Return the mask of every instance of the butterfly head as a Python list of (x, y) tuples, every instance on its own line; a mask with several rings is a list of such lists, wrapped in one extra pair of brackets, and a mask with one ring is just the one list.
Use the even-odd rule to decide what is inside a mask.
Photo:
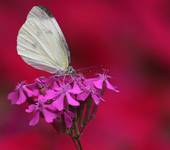
[(70, 66), (65, 70), (58, 70), (54, 73), (58, 76), (69, 75), (70, 75), (73, 74), (71, 75), (75, 74), (76, 74), (76, 73), (75, 69), (71, 66)]
[(71, 66), (69, 66), (66, 71), (66, 74), (75, 74), (76, 73), (75, 69)]

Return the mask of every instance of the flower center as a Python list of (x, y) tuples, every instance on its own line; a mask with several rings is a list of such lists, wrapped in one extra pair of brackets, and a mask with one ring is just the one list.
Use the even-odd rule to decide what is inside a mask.
[(62, 88), (62, 93), (66, 93), (71, 87), (68, 85), (63, 85)]

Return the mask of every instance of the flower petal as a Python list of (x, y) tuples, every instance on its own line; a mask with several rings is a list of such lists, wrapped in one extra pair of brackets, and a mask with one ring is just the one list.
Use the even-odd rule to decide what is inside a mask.
[(31, 83), (33, 84), (29, 84), (25, 86), (23, 86), (27, 88), (25, 89), (24, 87), (24, 90), (27, 94), (30, 92), (26, 90), (29, 90), (33, 93), (30, 93), (30, 96), (29, 94), (28, 97), (31, 97), (31, 95), (32, 94), (32, 96), (37, 96), (40, 94), (39, 89), (37, 89), (37, 84), (35, 83)]
[(101, 101), (101, 98), (100, 98), (96, 95), (92, 94), (92, 98), (94, 101), (97, 106)]
[(79, 100), (85, 101), (88, 97), (90, 93), (88, 92), (84, 92), (80, 94), (77, 96), (78, 101)]
[(56, 114), (45, 109), (44, 108), (43, 113), (44, 117), (47, 123), (52, 123), (55, 118), (57, 117)]
[(11, 102), (12, 104), (16, 104), (16, 103), (18, 99), (18, 93), (15, 91), (16, 92), (12, 92), (8, 94), (8, 98)]
[(116, 92), (119, 92), (119, 90), (118, 90), (107, 80), (105, 80), (106, 84), (106, 86), (107, 88)]
[(47, 90), (46, 93), (45, 98), (49, 100), (50, 99), (54, 99), (52, 98), (56, 97), (56, 92), (53, 90)]
[(74, 98), (73, 99), (69, 93), (66, 93), (66, 97), (69, 104), (73, 106), (79, 106), (80, 105), (79, 102), (77, 102)]
[(40, 116), (40, 112), (38, 111), (37, 111), (32, 119), (29, 124), (31, 126), (35, 126), (39, 121)]
[(67, 115), (68, 113), (70, 117), (74, 118), (75, 117), (75, 113), (74, 113), (71, 111), (67, 110), (66, 113), (67, 111)]
[(88, 78), (90, 79), (85, 79), (84, 82), (84, 84), (91, 87), (91, 85), (92, 87), (94, 83), (92, 82), (96, 81), (96, 78)]
[(19, 97), (16, 103), (17, 104), (19, 105), (24, 103), (25, 102), (27, 98), (23, 90), (21, 88), (19, 91)]
[(23, 88), (23, 89), (26, 93), (28, 97), (30, 97), (34, 96), (34, 95), (33, 91), (29, 89), (24, 85), (22, 88)]
[(69, 90), (70, 93), (75, 94), (80, 94), (82, 91), (79, 86), (75, 83), (72, 89)]
[(29, 105), (27, 109), (25, 111), (28, 113), (30, 113), (36, 110), (37, 106), (36, 108), (36, 105), (32, 105), (34, 104), (30, 105)]
[(65, 95), (63, 94), (62, 94), (51, 104), (60, 111), (64, 109), (64, 99)]
[(103, 88), (103, 80), (102, 79), (98, 79), (98, 80), (93, 82), (96, 88), (101, 89)]
[(65, 124), (67, 128), (71, 128), (73, 123), (73, 118), (68, 112), (64, 112), (64, 118)]
[(56, 83), (53, 84), (53, 88), (55, 91), (59, 91), (63, 89)]
[(39, 95), (38, 98), (38, 103), (43, 103), (47, 102), (47, 100), (44, 95)]

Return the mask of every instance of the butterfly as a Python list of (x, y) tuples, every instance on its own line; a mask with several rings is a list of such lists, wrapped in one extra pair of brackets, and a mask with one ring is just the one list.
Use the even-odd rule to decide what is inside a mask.
[(51, 13), (46, 7), (40, 6), (34, 6), (29, 12), (25, 22), (20, 29), (18, 33), (17, 40), (17, 52), (26, 63), (31, 66), (37, 69), (45, 71), (50, 73), (54, 73), (59, 75), (70, 74), (74, 72), (76, 72), (75, 71), (72, 66), (70, 66), (71, 59), (70, 58), (70, 51), (69, 49), (63, 33), (60, 28), (56, 20)]

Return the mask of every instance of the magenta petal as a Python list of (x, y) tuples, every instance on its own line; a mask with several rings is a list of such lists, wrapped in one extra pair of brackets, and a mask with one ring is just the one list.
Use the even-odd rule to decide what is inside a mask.
[(16, 103), (17, 104), (19, 105), (24, 103), (25, 102), (27, 98), (22, 89), (20, 89), (19, 92), (19, 97)]
[(119, 90), (117, 90), (108, 80), (104, 81), (106, 82), (106, 86), (107, 88), (116, 92), (119, 92)]
[(12, 92), (8, 94), (8, 98), (11, 102), (12, 104), (16, 104), (16, 103), (18, 99), (18, 93), (15, 91), (16, 92)]
[(63, 89), (61, 87), (62, 85), (59, 86), (57, 83), (53, 85), (53, 89), (56, 91), (59, 91)]
[(89, 86), (93, 86), (93, 82), (97, 80), (94, 78), (89, 78), (91, 79), (86, 79), (84, 82), (84, 84)]
[[(27, 94), (29, 93), (29, 95), (28, 96), (31, 97), (31, 94), (32, 94), (32, 96), (38, 96), (40, 93), (39, 93), (39, 89), (37, 89), (37, 85), (34, 83), (33, 84), (29, 84), (29, 85), (23, 87), (25, 92), (26, 91)], [(24, 87), (26, 87), (25, 89)], [(28, 91), (27, 90), (28, 90)], [(31, 92), (30, 92), (31, 91)], [(32, 93), (31, 93), (32, 92)]]
[(46, 100), (45, 96), (41, 95), (38, 96), (38, 101), (39, 103), (43, 103), (47, 102), (47, 98)]
[(33, 96), (38, 96), (40, 93), (38, 89), (35, 89), (31, 92), (33, 92)]
[(55, 118), (56, 118), (56, 114), (45, 109), (44, 108), (43, 113), (44, 117), (47, 123), (52, 123)]
[(34, 104), (30, 105), (29, 105), (27, 109), (25, 111), (28, 113), (30, 113), (36, 110), (36, 105), (32, 105)]
[(60, 111), (64, 109), (64, 97), (66, 97), (62, 94), (51, 104)]
[(69, 104), (73, 106), (79, 106), (80, 105), (79, 102), (78, 102), (74, 99), (73, 99), (69, 93), (66, 93), (66, 97)]
[(45, 107), (47, 110), (56, 111), (56, 107), (53, 106), (53, 104), (49, 104), (51, 105), (46, 105)]
[(97, 106), (101, 101), (101, 98), (100, 98), (96, 95), (92, 94), (92, 98), (94, 101)]
[(73, 120), (72, 116), (68, 115), (70, 114), (66, 112), (64, 112), (64, 120), (67, 128), (71, 128), (72, 126)]
[(23, 89), (26, 93), (28, 97), (30, 97), (34, 96), (34, 95), (33, 91), (29, 89), (25, 86), (22, 87)]
[(89, 92), (84, 92), (80, 94), (77, 96), (78, 101), (79, 100), (85, 101), (88, 97), (89, 95)]
[(54, 88), (58, 89), (61, 87), (55, 82), (53, 82), (53, 84), (52, 89), (56, 89)]
[(39, 121), (40, 113), (37, 111), (32, 119), (29, 124), (31, 126), (35, 126)]
[(76, 117), (75, 116), (75, 112), (74, 114), (72, 111), (67, 110), (67, 114), (72, 118)]
[(48, 99), (54, 99), (52, 98), (56, 97), (56, 92), (53, 90), (47, 90), (46, 93), (45, 98)]
[(93, 82), (96, 88), (101, 89), (103, 88), (103, 80), (99, 79), (99, 80)]
[(82, 92), (80, 88), (77, 84), (74, 84), (73, 88), (70, 90), (69, 91), (70, 93), (75, 94), (80, 94)]

